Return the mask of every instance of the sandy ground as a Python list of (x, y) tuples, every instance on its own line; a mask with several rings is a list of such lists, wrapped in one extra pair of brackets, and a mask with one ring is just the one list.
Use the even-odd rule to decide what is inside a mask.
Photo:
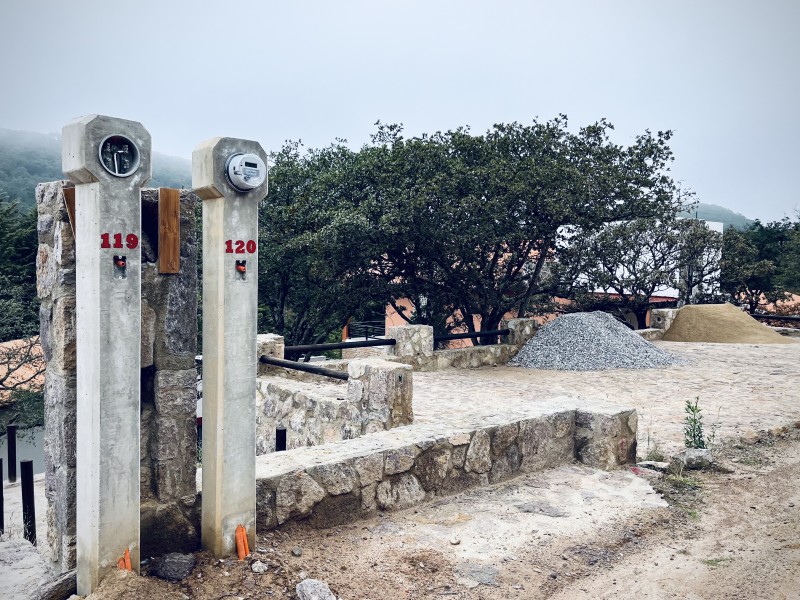
[[(573, 373), (503, 367), (415, 374), (415, 422), (421, 424), (444, 420), (455, 425), (512, 410), (521, 405), (558, 396), (610, 401), (639, 411), (639, 456), (657, 444), (668, 453), (681, 448), (685, 400), (698, 398), (708, 425), (718, 424), (717, 440), (728, 440), (717, 451), (731, 472), (718, 471), (675, 480), (644, 471), (598, 472), (576, 464), (523, 477), (332, 530), (315, 530), (297, 524), (261, 536), (251, 561), (217, 560), (200, 553), (194, 573), (176, 585), (151, 578), (117, 575), (104, 583), (92, 599), (228, 598), (294, 598), (294, 585), (306, 576), (326, 580), (339, 597), (346, 600), (441, 598), (489, 599), (584, 598), (800, 598), (800, 429), (793, 428), (800, 420), (800, 344), (773, 346), (662, 343), (662, 347), (688, 358), (687, 366), (656, 370)], [(793, 426), (783, 438), (757, 434), (785, 425)], [(265, 574), (254, 574), (249, 565), (256, 558), (270, 565)], [(732, 443), (743, 436), (750, 443)], [(654, 488), (669, 501), (666, 506)]]
[[(676, 478), (638, 469), (605, 473), (574, 465), (525, 476), (501, 484), (428, 503), (416, 509), (384, 515), (336, 529), (318, 531), (298, 524), (262, 536), (251, 561), (218, 561), (201, 555), (200, 565), (181, 583), (172, 584), (145, 577), (118, 577), (105, 581), (92, 600), (199, 598), (206, 599), (294, 598), (293, 586), (305, 576), (325, 580), (339, 598), (367, 600), (456, 598), (469, 600), (610, 598), (681, 599), (797, 599), (800, 591), (800, 429), (791, 429), (781, 438), (765, 437), (754, 443), (731, 443), (717, 449), (722, 469)], [(257, 558), (270, 566), (265, 575), (253, 574), (249, 563)], [(670, 501), (653, 492), (652, 484)]]

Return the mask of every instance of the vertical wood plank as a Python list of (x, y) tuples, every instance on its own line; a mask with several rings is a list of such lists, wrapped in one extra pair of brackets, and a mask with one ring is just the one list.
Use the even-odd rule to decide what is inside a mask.
[(159, 272), (163, 274), (178, 273), (180, 269), (180, 205), (179, 190), (170, 188), (159, 188), (159, 239), (158, 243), (159, 265)]
[(63, 192), (72, 231), (74, 238), (75, 234), (75, 187), (64, 187)]

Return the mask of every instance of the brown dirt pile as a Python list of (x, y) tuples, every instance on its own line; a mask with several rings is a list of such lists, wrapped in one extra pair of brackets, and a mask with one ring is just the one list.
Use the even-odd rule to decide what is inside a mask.
[(689, 305), (681, 308), (672, 324), (663, 337), (664, 341), (756, 344), (778, 344), (795, 343), (794, 341), (773, 331), (731, 304), (718, 304), (714, 305)]

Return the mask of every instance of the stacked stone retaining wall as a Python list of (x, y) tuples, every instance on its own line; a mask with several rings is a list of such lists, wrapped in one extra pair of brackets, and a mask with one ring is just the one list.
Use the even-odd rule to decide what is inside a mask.
[(387, 431), (349, 441), (258, 457), (256, 467), (258, 528), (271, 529), (293, 520), (308, 520), (313, 526), (331, 527), (381, 511), (407, 508), (436, 496), (442, 496), (505, 480), (518, 474), (553, 467), (576, 460), (593, 467), (609, 469), (635, 460), (637, 419), (635, 411), (608, 407), (595, 410), (578, 410), (561, 407), (545, 413), (531, 409), (529, 416), (505, 423), (498, 422), (469, 429), (445, 431), (440, 423)]

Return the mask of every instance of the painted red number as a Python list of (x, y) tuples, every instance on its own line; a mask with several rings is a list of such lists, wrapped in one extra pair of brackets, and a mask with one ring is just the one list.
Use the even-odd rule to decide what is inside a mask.
[(256, 252), (257, 248), (256, 242), (253, 240), (249, 240), (246, 242), (243, 240), (226, 240), (225, 245), (225, 252), (228, 253), (244, 254), (246, 252), (252, 254)]
[[(123, 248), (123, 234), (119, 233), (113, 234), (113, 246), (112, 243), (112, 237), (110, 233), (101, 233), (101, 248), (104, 249), (112, 248), (119, 249)], [(131, 233), (126, 235), (125, 240), (125, 244), (128, 249), (134, 249), (138, 247), (139, 239), (136, 234)]]

